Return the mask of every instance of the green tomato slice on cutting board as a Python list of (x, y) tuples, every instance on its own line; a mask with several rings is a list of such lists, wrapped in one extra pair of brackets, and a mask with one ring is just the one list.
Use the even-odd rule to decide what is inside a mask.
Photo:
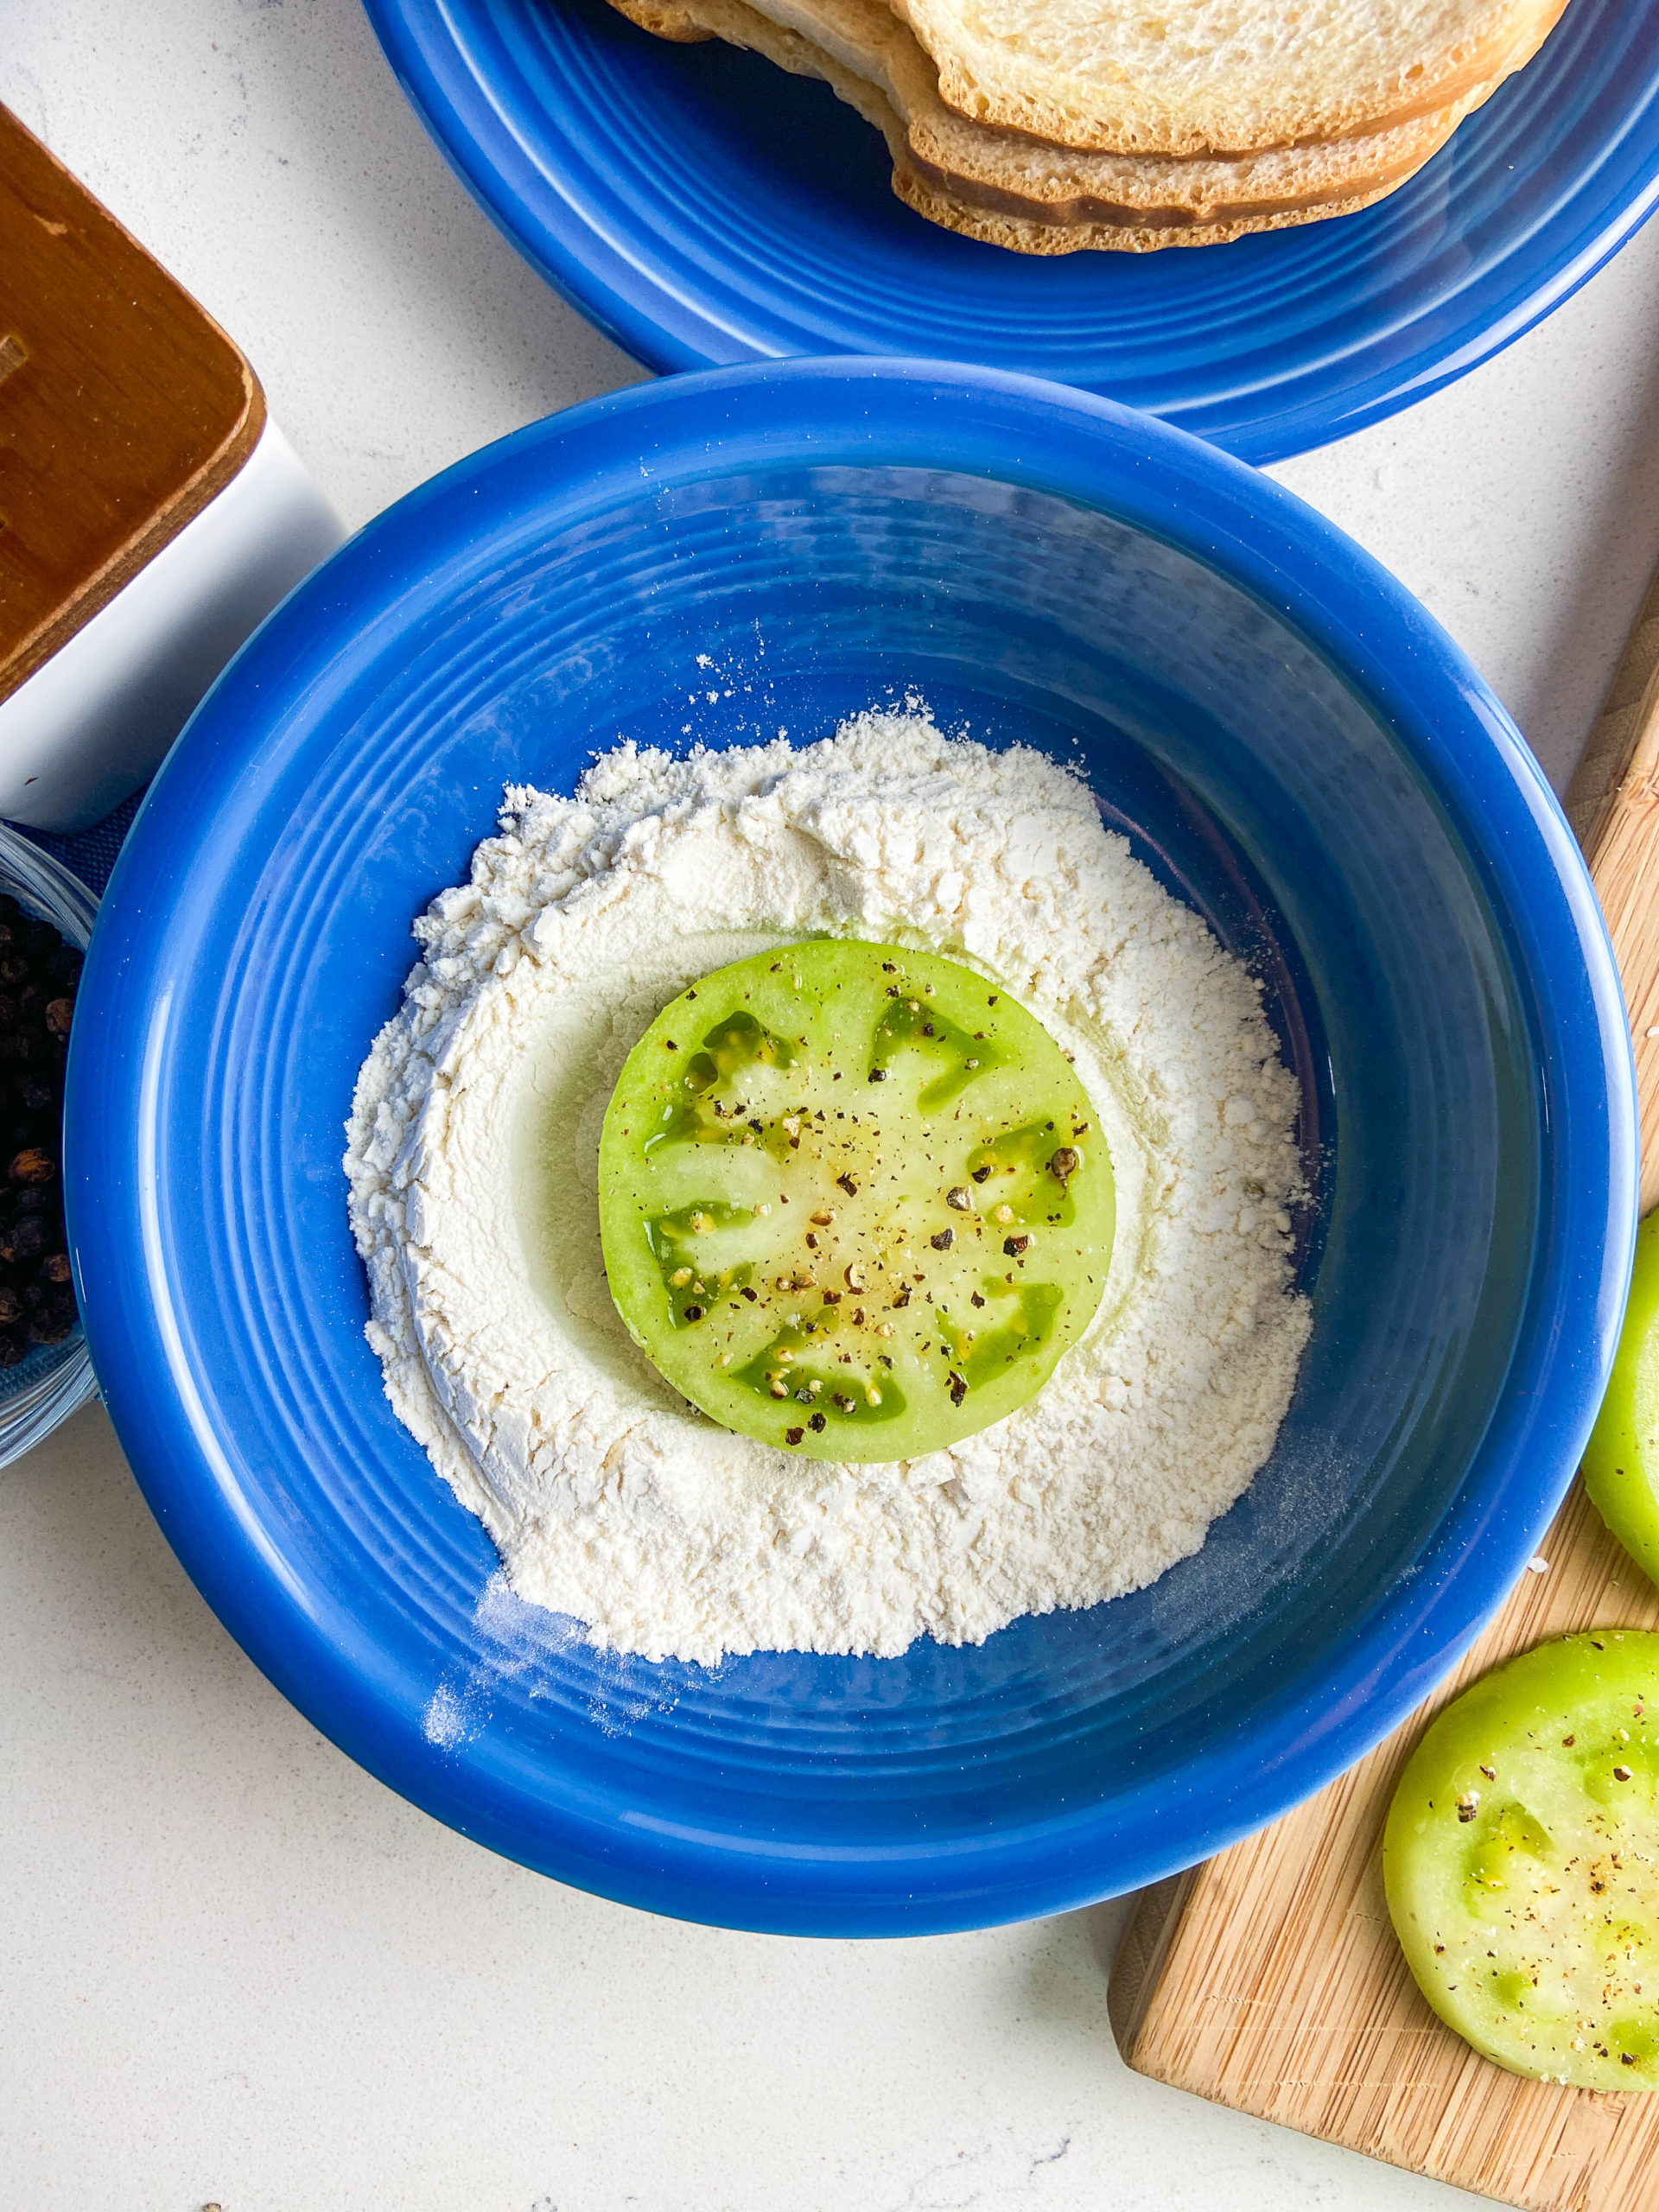
[(1108, 1147), (1075, 1070), (1040, 1023), (997, 985), (953, 961), (890, 945), (822, 938), (756, 957), (703, 976), (659, 1014), (626, 1061), (604, 1122), (600, 1150), (601, 1241), (613, 1298), (632, 1335), (676, 1390), (726, 1427), (812, 1459), (894, 1461), (941, 1448), (1008, 1414), (1030, 1399), (1096, 1313), (1107, 1277), (1115, 1228), (1115, 1183)]
[(1644, 1219), (1638, 1228), (1630, 1298), (1611, 1376), (1581, 1465), (1586, 1490), (1606, 1525), (1651, 1579), (1659, 1583), (1659, 1211)]
[(1659, 1633), (1600, 1629), (1543, 1643), (1491, 1671), (1435, 1717), (1406, 1766), (1389, 1809), (1382, 1849), (1389, 1910), (1414, 1975), (1434, 2012), (1477, 2050), (1516, 2073), (1601, 2091), (1659, 2088), (1659, 1752), (1653, 1716), (1659, 1713)]

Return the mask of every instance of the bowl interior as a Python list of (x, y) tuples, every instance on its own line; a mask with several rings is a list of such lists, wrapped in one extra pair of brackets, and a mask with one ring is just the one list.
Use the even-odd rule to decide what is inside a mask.
[[(1398, 740), (1282, 620), (1192, 557), (1071, 501), (967, 476), (892, 468), (721, 474), (518, 549), (401, 645), (396, 684), (373, 652), (332, 705), (335, 740), (322, 762), (265, 778), (228, 870), (206, 860), (196, 899), (239, 914), (226, 971), (190, 979), (157, 1112), (175, 1155), (202, 1165), (166, 1192), (169, 1240), (193, 1251), (207, 1304), (245, 1325), (198, 1350), (217, 1428), (246, 1454), (289, 1577), (371, 1604), (379, 1664), (414, 1675), (429, 1736), (454, 1761), (493, 1763), (538, 1790), (551, 1758), (570, 1792), (625, 1800), (637, 1825), (685, 1821), (815, 1849), (969, 1838), (990, 1821), (1040, 1825), (1087, 1802), (1173, 1776), (1334, 1669), (1340, 1649), (1445, 1518), (1504, 1383), (1528, 1281), (1541, 1173), (1531, 1045), (1497, 919), (1459, 838)], [(410, 918), (465, 868), (509, 780), (569, 790), (593, 751), (626, 735), (675, 749), (829, 733), (842, 714), (911, 690), (988, 743), (1033, 742), (1080, 768), (1150, 866), (1254, 964), (1303, 1090), (1303, 1275), (1317, 1305), (1314, 1338), (1273, 1459), (1196, 1557), (1115, 1605), (1020, 1622), (969, 1651), (922, 1644), (888, 1662), (760, 1654), (712, 1670), (594, 1655), (572, 1624), (519, 1604), (493, 1582), (494, 1554), (385, 1406), (345, 1211), (340, 1137), (358, 1066), (411, 963)]]
[[(223, 677), (154, 784), (103, 900), (68, 1070), (68, 1195), (92, 1348), (125, 1448), (179, 1555), (252, 1657), (340, 1745), (441, 1819), (561, 1878), (693, 1918), (820, 1933), (918, 1932), (1053, 1910), (1173, 1872), (1328, 1781), (1417, 1700), (1514, 1579), (1572, 1473), (1616, 1334), (1635, 1212), (1629, 1038), (1591, 890), (1535, 762), (1433, 623), (1300, 503), (1192, 440), (1056, 387), (916, 363), (793, 363), (658, 384), (523, 430), (401, 502), (291, 597)], [(709, 1670), (596, 1655), (573, 1624), (512, 1599), (486, 1542), (383, 1399), (340, 1167), (355, 1074), (411, 966), (410, 918), (464, 872), (509, 782), (569, 790), (593, 753), (626, 736), (671, 747), (820, 734), (849, 711), (912, 692), (989, 744), (1030, 741), (1079, 767), (1147, 861), (1255, 966), (1303, 1098), (1302, 1269), (1317, 1314), (1295, 1400), (1268, 1465), (1193, 1559), (1109, 1606), (1019, 1621), (980, 1646), (869, 1662), (761, 1654)]]

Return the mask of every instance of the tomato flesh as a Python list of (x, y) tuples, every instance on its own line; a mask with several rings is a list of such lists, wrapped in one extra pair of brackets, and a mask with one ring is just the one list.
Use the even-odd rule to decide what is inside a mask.
[(1541, 1644), (1486, 1674), (1433, 1719), (1402, 1774), (1386, 1824), (1382, 1866), (1390, 1915), (1414, 1977), (1435, 2012), (1477, 2050), (1516, 2073), (1599, 2090), (1659, 2088), (1659, 1748), (1650, 1719), (1659, 1698), (1659, 1634), (1599, 1629)]
[(748, 959), (701, 979), (659, 1014), (627, 1059), (607, 1109), (600, 1148), (601, 1233), (612, 1296), (632, 1336), (677, 1391), (723, 1426), (809, 1458), (895, 1461), (944, 1447), (1027, 1402), (1094, 1317), (1106, 1283), (1116, 1218), (1109, 1151), (1075, 1071), (1041, 1024), (1004, 990), (958, 963), (891, 945), (822, 938)]

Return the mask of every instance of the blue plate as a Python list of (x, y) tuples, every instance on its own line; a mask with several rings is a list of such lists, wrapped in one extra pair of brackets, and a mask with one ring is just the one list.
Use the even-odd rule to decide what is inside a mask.
[(940, 232), (893, 199), (880, 138), (828, 91), (721, 45), (674, 47), (638, 30), (600, 0), (365, 0), (404, 88), (463, 181), (534, 267), (631, 353), (662, 372), (838, 350), (972, 360), (1075, 385), (1148, 410), (1258, 464), (1299, 452), (1382, 418), (1472, 368), (1560, 304), (1645, 220), (1659, 188), (1659, 6), (1655, 0), (1574, 0), (1545, 46), (1415, 178), (1375, 207), (1347, 218), (1212, 248), (1032, 259)]
[[(849, 1935), (957, 1928), (1069, 1907), (1167, 1873), (1268, 1819), (1351, 1762), (1421, 1696), (1522, 1569), (1570, 1475), (1598, 1402), (1628, 1279), (1635, 1207), (1633, 1077), (1618, 982), (1583, 864), (1539, 770), (1498, 705), (1432, 620), (1363, 554), (1291, 497), (1209, 447), (1093, 397), (991, 372), (840, 359), (661, 380), (537, 424), (453, 469), (380, 518), (289, 598), (224, 676), (156, 779), (110, 883), (83, 982), (69, 1073), (67, 1184), (83, 1312), (110, 1410), (149, 1500), (188, 1571), (242, 1645), (321, 1729), (398, 1790), (468, 1834), (561, 1878), (662, 1911), (754, 1928)], [(1021, 736), (1079, 766), (1151, 866), (1252, 963), (1298, 1077), (1311, 1193), (1300, 1246), (1315, 1326), (1291, 1411), (1267, 1467), (1193, 1559), (1111, 1605), (1019, 1621), (981, 1646), (868, 1662), (765, 1653), (710, 1670), (597, 1655), (570, 1622), (511, 1599), (486, 1541), (391, 1416), (364, 1332), (366, 1289), (346, 1229), (341, 1134), (357, 1070), (411, 964), (410, 918), (464, 871), (510, 780), (563, 790), (621, 734), (675, 747), (829, 730), (841, 715), (915, 685), (993, 744)], [(732, 672), (694, 708), (699, 652)]]

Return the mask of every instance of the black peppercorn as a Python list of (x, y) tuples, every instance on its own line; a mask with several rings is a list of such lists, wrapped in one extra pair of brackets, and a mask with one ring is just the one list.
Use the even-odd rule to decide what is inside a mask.
[(75, 1326), (76, 1311), (62, 1211), (60, 1140), (64, 1067), (83, 957), (61, 941), (49, 924), (28, 916), (10, 894), (0, 893), (0, 1161), (5, 1164), (0, 1180), (0, 1370), (17, 1366), (32, 1347), (61, 1343)]
[(43, 1251), (45, 1244), (44, 1227), (39, 1217), (24, 1217), (0, 1235), (0, 1261), (15, 1267), (22, 1262), (34, 1259)]

